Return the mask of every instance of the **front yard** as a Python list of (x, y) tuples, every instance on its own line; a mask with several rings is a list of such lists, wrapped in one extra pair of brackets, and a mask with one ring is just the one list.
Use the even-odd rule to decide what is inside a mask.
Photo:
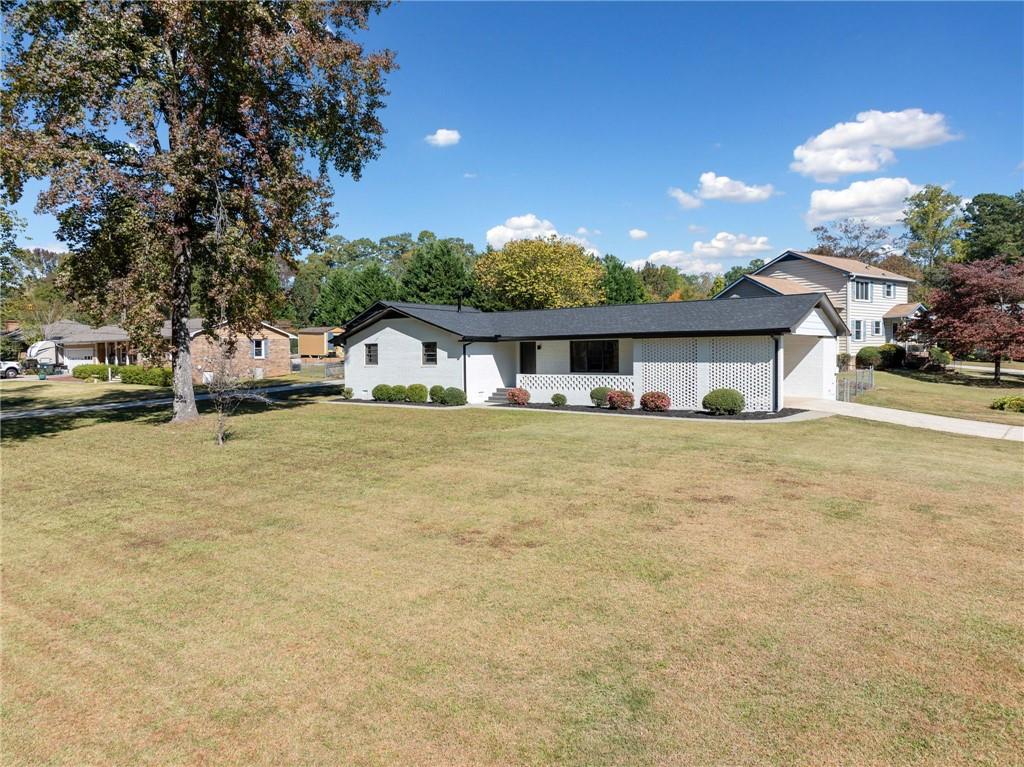
[(1024, 395), (1024, 379), (1006, 376), (1000, 385), (994, 384), (989, 375), (980, 372), (940, 373), (901, 370), (893, 372), (875, 372), (875, 388), (860, 395), (855, 401), (861, 404), (873, 405), (953, 417), (1014, 425), (1024, 425), (1024, 414), (991, 409), (990, 405), (996, 398), (1009, 395)]
[(789, 424), (719, 424), (479, 410), (443, 411), (310, 404), (237, 417), (233, 442), (218, 450), (208, 423), (173, 429), (146, 411), (64, 420), (60, 429), (16, 421), (4, 425), (2, 490), (4, 503), (4, 751), (7, 764), (575, 764), (580, 765), (1011, 764), (1021, 756), (1024, 624), (1020, 611), (1020, 446), (837, 418)]

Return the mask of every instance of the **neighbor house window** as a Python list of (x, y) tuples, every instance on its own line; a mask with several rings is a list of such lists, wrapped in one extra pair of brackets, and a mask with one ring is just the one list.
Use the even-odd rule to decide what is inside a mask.
[(373, 344), (365, 344), (364, 348), (365, 350), (365, 365), (378, 365), (378, 344)]
[(881, 320), (872, 320), (872, 334), (877, 336), (882, 334), (882, 326), (883, 324)]
[(863, 331), (863, 320), (854, 320), (853, 325), (853, 337), (855, 341), (862, 341), (864, 336)]
[(252, 339), (252, 355), (254, 359), (265, 359), (267, 350), (267, 339)]
[(618, 340), (598, 340), (596, 341), (570, 341), (570, 370), (574, 373), (618, 373)]
[(865, 301), (870, 300), (870, 285), (869, 281), (857, 280), (854, 282), (855, 296), (854, 294), (855, 299)]
[(884, 288), (884, 298), (893, 298), (895, 294), (895, 287), (893, 283), (885, 283)]
[(437, 342), (422, 342), (422, 364), (425, 366), (433, 366), (437, 364)]

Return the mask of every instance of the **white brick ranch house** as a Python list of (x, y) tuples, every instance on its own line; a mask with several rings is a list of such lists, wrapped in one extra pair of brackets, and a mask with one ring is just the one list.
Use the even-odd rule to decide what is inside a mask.
[(348, 323), (344, 336), (346, 345), (345, 376), (357, 399), (369, 399), (376, 384), (418, 384), (463, 388), (470, 403), (483, 403), (496, 392), (514, 385), (529, 390), (533, 402), (548, 402), (553, 393), (563, 393), (571, 404), (590, 404), (589, 392), (598, 385), (632, 391), (638, 403), (643, 392), (662, 391), (670, 395), (673, 409), (699, 409), (705, 393), (724, 386), (742, 391), (749, 411), (774, 411), (782, 408), (786, 396), (835, 398), (836, 338), (849, 332), (829, 298), (821, 292), (720, 301), (699, 301), (541, 310), (488, 312), (446, 305), (379, 302)]
[(826, 294), (849, 328), (848, 334), (838, 338), (838, 352), (855, 355), (861, 348), (895, 342), (898, 327), (909, 320), (922, 308), (922, 304), (909, 301), (909, 288), (916, 280), (856, 260), (788, 250), (759, 269), (738, 279), (716, 295), (715, 299), (752, 297), (822, 292)]

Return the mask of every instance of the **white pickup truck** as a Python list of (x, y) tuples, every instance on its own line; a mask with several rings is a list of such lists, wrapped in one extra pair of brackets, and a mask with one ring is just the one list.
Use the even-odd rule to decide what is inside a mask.
[(13, 361), (0, 361), (0, 375), (4, 378), (16, 378), (22, 373), (18, 363)]

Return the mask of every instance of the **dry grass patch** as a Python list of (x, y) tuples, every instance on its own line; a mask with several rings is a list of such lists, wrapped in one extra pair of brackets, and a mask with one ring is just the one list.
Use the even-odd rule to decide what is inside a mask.
[(145, 420), (85, 425), (65, 433), (10, 442), (3, 448), (5, 753), (10, 764), (579, 764), (1009, 764), (1020, 756), (1024, 625), (1020, 617), (1020, 450), (1012, 445), (835, 418), (803, 423), (749, 426), (472, 410), (442, 411), (315, 405), (237, 418), (235, 441), (217, 450), (205, 425), (177, 430)]
[(1009, 395), (1024, 395), (1024, 380), (1007, 376), (997, 386), (987, 374), (966, 371), (952, 374), (914, 371), (875, 372), (875, 388), (860, 395), (855, 401), (859, 403), (952, 417), (1015, 425), (1024, 425), (1024, 414), (990, 409), (992, 400)]

